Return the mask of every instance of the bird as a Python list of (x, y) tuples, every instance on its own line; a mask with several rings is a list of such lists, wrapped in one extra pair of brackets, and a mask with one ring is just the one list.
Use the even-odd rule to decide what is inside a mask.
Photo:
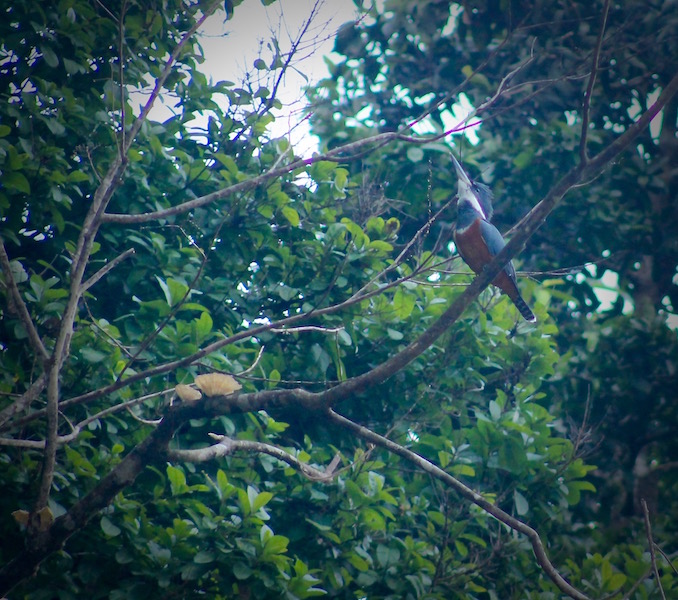
[[(453, 235), (458, 252), (464, 261), (476, 274), (480, 274), (484, 268), (502, 249), (506, 244), (501, 234), (490, 221), (493, 215), (492, 192), (488, 186), (470, 179), (454, 155), (450, 154), (458, 177), (458, 190), (457, 219)], [(536, 317), (524, 300), (517, 285), (516, 273), (513, 263), (509, 261), (491, 283), (503, 291), (512, 301), (524, 319), (529, 322), (536, 322)]]

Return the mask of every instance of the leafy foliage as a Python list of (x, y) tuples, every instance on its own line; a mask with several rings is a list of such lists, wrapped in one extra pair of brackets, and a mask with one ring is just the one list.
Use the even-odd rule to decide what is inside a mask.
[[(602, 7), (595, 3), (500, 3), (388, 2), (338, 30), (330, 77), (310, 93), (311, 121), (326, 153), (304, 161), (270, 128), (280, 104), (270, 83), (289, 65), (276, 41), (274, 61), (255, 61), (258, 85), (209, 81), (200, 70), (203, 54), (193, 32), (219, 3), (129, 1), (113, 6), (72, 0), (49, 7), (21, 1), (3, 10), (0, 70), (0, 231), (3, 241), (0, 332), (0, 462), (0, 523), (3, 588), (25, 597), (336, 598), (548, 598), (563, 592), (536, 558), (528, 540), (431, 474), (425, 464), (436, 464), (506, 514), (535, 527), (561, 573), (590, 597), (631, 587), (650, 574), (640, 500), (646, 499), (657, 542), (668, 547), (675, 541), (675, 404), (671, 400), (677, 341), (665, 318), (676, 306), (672, 155), (677, 103), (666, 104), (661, 129), (649, 128), (629, 154), (568, 198), (532, 240), (521, 264), (535, 273), (566, 267), (520, 286), (540, 321), (523, 324), (508, 299), (486, 290), (448, 329), (396, 368), (388, 367), (434, 327), (471, 281), (451, 252), (449, 206), (433, 219), (457, 188), (443, 142), (371, 144), (366, 136), (398, 130), (425, 115), (419, 126), (443, 133), (460, 92), (478, 108), (512, 71), (511, 89), (486, 106), (477, 144), (464, 143), (464, 163), (479, 171), (499, 196), (497, 224), (504, 231), (542, 197), (577, 158), (584, 114), (581, 105), (599, 35)], [(632, 2), (610, 9), (590, 111), (589, 154), (609, 146), (673, 77), (675, 9)], [(240, 393), (179, 403), (172, 388), (211, 371), (234, 374), (243, 387)], [(338, 426), (327, 406), (422, 457), (417, 465)], [(602, 311), (598, 294), (605, 272), (617, 275), (616, 303)], [(148, 110), (158, 94), (173, 105), (173, 117), (161, 122)], [(667, 594), (677, 586), (674, 572), (663, 570), (660, 583)], [(648, 579), (631, 593), (650, 598), (658, 582)], [(221, 19), (247, 7), (228, 1)]]

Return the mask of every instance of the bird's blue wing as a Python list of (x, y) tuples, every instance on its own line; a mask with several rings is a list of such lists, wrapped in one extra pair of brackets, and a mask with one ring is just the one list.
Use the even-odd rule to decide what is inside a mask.
[[(502, 250), (506, 243), (502, 236), (495, 226), (488, 222), (483, 220), (480, 225), (481, 234), (489, 250), (490, 254), (494, 257)], [(504, 269), (508, 276), (515, 282), (516, 278), (515, 269), (511, 260), (505, 265)]]

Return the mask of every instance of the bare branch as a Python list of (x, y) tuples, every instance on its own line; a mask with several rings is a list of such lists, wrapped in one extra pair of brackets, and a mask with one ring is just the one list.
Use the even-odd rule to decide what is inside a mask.
[[(174, 388), (152, 393), (117, 404), (96, 413), (76, 424), (71, 426), (72, 430), (70, 434), (63, 436), (57, 436), (56, 443), (60, 446), (75, 440), (87, 425), (91, 423), (107, 416), (124, 410), (128, 410), (133, 406), (146, 401), (172, 392)], [(0, 446), (20, 447), (36, 449), (45, 449), (45, 440), (29, 440), (10, 438), (0, 438)], [(145, 422), (145, 421), (132, 414), (136, 418)], [(147, 424), (158, 424), (154, 421)]]
[(393, 132), (386, 132), (335, 148), (324, 154), (319, 154), (307, 159), (298, 159), (282, 167), (272, 168), (258, 176), (238, 183), (172, 207), (156, 211), (139, 214), (105, 213), (102, 218), (103, 222), (111, 222), (121, 224), (141, 223), (165, 219), (171, 216), (184, 213), (220, 200), (223, 200), (233, 195), (250, 191), (267, 182), (300, 168), (308, 166), (321, 161), (332, 160), (345, 160), (345, 153), (369, 147), (375, 144), (384, 143), (397, 139), (399, 134)]
[[(522, 220), (515, 229), (516, 233), (503, 249), (484, 269), (431, 327), (397, 354), (364, 374), (347, 380), (324, 393), (322, 402), (329, 406), (367, 387), (380, 383), (405, 366), (421, 354), (433, 343), (459, 318), (466, 308), (489, 284), (508, 261), (521, 250), (528, 238), (539, 228), (569, 190), (600, 171), (619, 154), (624, 151), (664, 106), (678, 91), (678, 73), (665, 88), (652, 106), (624, 133), (585, 165), (576, 166), (562, 177), (551, 190)], [(301, 314), (239, 333), (209, 345), (193, 355), (132, 375), (127, 379), (63, 402), (62, 406), (81, 403), (119, 389), (136, 381), (167, 372), (192, 363), (226, 345), (242, 339), (256, 335), (273, 327), (293, 324), (305, 319), (309, 315)], [(314, 311), (314, 315), (331, 314), (381, 292), (381, 288), (356, 299), (351, 299), (330, 307)], [(30, 414), (21, 424), (36, 417)], [(313, 405), (313, 393), (306, 399)], [(238, 395), (242, 399), (250, 394)]]
[(610, 0), (605, 0), (602, 21), (595, 49), (593, 54), (591, 71), (586, 91), (585, 92), (582, 110), (582, 129), (579, 150), (580, 160), (583, 165), (588, 161), (587, 148), (588, 130), (590, 115), (591, 98), (596, 79), (599, 66), (600, 55), (610, 6)]
[(656, 584), (663, 600), (666, 600), (666, 596), (661, 583), (661, 580), (657, 564), (655, 552), (655, 544), (653, 538), (649, 511), (646, 500), (643, 498), (641, 501), (643, 512), (645, 528), (649, 551), (651, 564), (655, 579)]
[(136, 253), (134, 248), (130, 248), (112, 260), (84, 282), (82, 283), (81, 293), (85, 292), (119, 264)]
[(670, 568), (674, 573), (674, 574), (678, 575), (678, 568), (674, 565), (672, 561), (672, 557), (675, 559), (676, 553), (670, 556), (665, 552), (663, 550), (659, 545), (655, 543), (654, 545), (657, 552), (659, 552), (665, 560)]
[[(295, 315), (280, 320), (243, 331), (208, 345), (197, 352), (181, 359), (158, 365), (146, 370), (131, 375), (125, 379), (117, 381), (109, 385), (60, 402), (59, 406), (62, 410), (70, 406), (85, 403), (151, 377), (163, 374), (194, 363), (225, 346), (235, 343), (243, 339), (254, 337), (273, 328), (282, 328), (307, 319), (311, 316), (315, 317), (337, 313), (355, 304), (366, 300), (415, 277), (420, 271), (416, 271), (408, 275), (401, 277), (359, 297), (352, 297), (338, 304), (319, 309), (313, 309), (307, 313)], [(13, 423), (13, 427), (20, 427), (44, 415), (45, 410), (35, 412)]]
[(334, 328), (318, 326), (297, 326), (299, 327), (283, 328), (271, 328), (270, 331), (277, 333), (282, 333), (287, 334), (292, 333), (307, 332), (312, 331), (326, 333), (337, 333), (345, 329), (345, 326), (334, 327)]
[(188, 450), (172, 449), (167, 452), (170, 459), (196, 463), (209, 461), (226, 456), (238, 451), (267, 454), (276, 458), (299, 470), (304, 476), (311, 480), (327, 483), (333, 480), (336, 475), (336, 468), (340, 460), (340, 454), (336, 455), (324, 471), (318, 469), (301, 461), (294, 455), (275, 446), (265, 443), (243, 440), (235, 440), (227, 436), (212, 433), (208, 435), (220, 443), (205, 448)]
[(243, 371), (237, 374), (240, 376), (247, 374), (253, 371), (256, 367), (260, 361), (263, 355), (265, 349), (265, 345), (262, 345), (260, 348), (256, 358), (252, 365)]
[(188, 42), (203, 25), (206, 19), (214, 13), (217, 8), (221, 4), (221, 0), (217, 0), (206, 8), (199, 19), (195, 23), (183, 36), (171, 54), (160, 76), (156, 79), (154, 87), (147, 101), (129, 132), (127, 140), (123, 148), (123, 155), (126, 156), (143, 124), (145, 122), (167, 79), (173, 70), (174, 64)]
[(412, 451), (342, 416), (330, 409), (327, 413), (333, 422), (371, 443), (379, 446), (411, 462), (421, 469), (437, 479), (445, 483), (453, 489), (460, 495), (473, 503), (512, 529), (521, 533), (529, 539), (538, 563), (561, 591), (576, 600), (589, 600), (589, 597), (572, 586), (564, 579), (550, 561), (538, 532), (523, 522), (515, 518), (488, 501), (482, 496), (426, 459)]

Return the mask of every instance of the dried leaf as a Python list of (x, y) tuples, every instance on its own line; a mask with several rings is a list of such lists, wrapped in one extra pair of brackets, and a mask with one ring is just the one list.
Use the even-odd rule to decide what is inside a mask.
[(27, 526), (28, 524), (29, 512), (25, 510), (19, 509), (21, 510), (16, 510), (12, 512), (12, 515), (17, 522), (18, 523), (23, 526)]
[(175, 387), (175, 391), (180, 400), (184, 402), (194, 402), (200, 399), (202, 395), (200, 391), (195, 389), (188, 385), (183, 384), (179, 384)]
[(45, 506), (37, 513), (38, 521), (38, 530), (43, 532), (49, 529), (54, 521), (54, 515), (49, 507)]
[(218, 373), (200, 375), (195, 378), (195, 385), (208, 397), (224, 395), (230, 394), (238, 390), (242, 387), (232, 376)]

